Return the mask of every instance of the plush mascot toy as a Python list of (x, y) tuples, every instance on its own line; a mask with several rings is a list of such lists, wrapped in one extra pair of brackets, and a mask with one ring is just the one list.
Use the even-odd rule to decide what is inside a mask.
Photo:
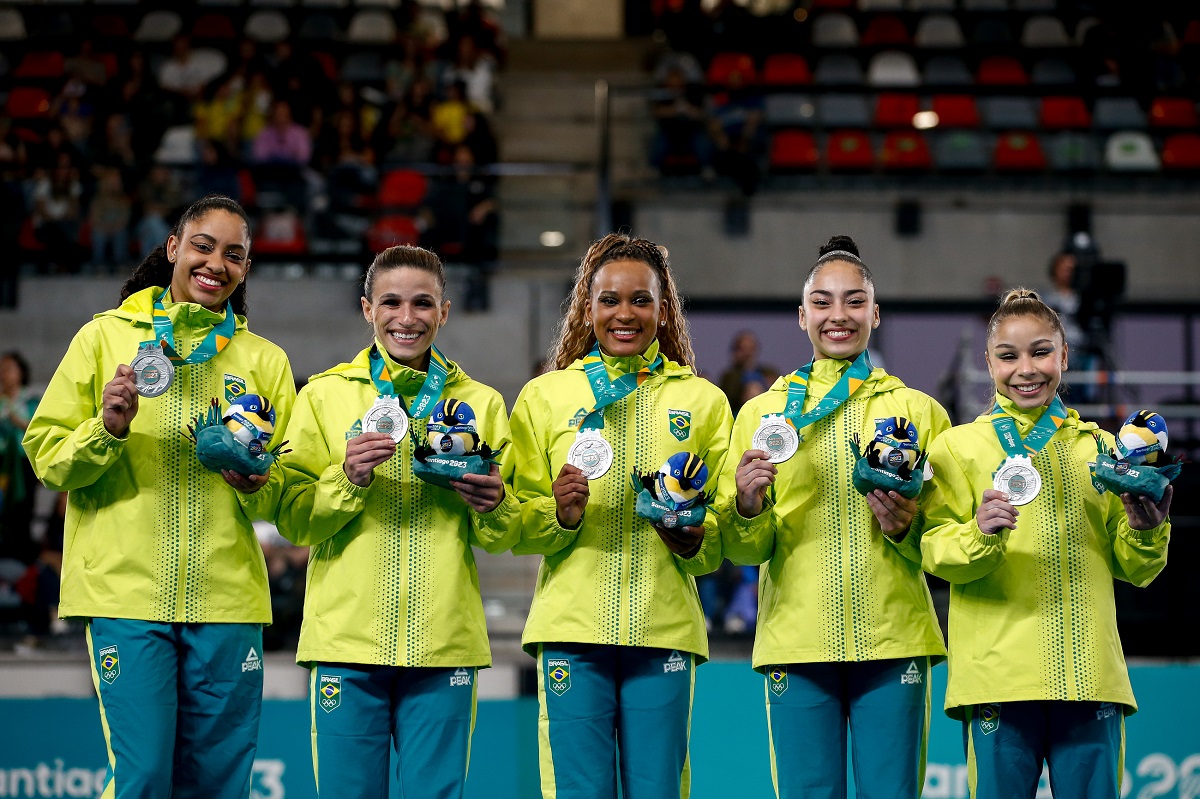
[(636, 496), (635, 513), (653, 524), (667, 529), (679, 526), (696, 526), (702, 524), (706, 515), (706, 506), (711, 502), (712, 496), (703, 493), (709, 474), (707, 466), (699, 456), (688, 452), (680, 452), (670, 456), (657, 472), (645, 475), (633, 474), (631, 478)]
[(213, 398), (206, 414), (194, 418), (185, 435), (195, 444), (198, 460), (208, 469), (218, 472), (227, 469), (244, 474), (264, 475), (283, 451), (286, 441), (268, 451), (267, 446), (274, 432), (275, 412), (269, 400), (261, 395), (248, 394), (239, 398), (221, 414), (219, 399)]
[(893, 417), (876, 422), (876, 436), (861, 450), (859, 436), (855, 434), (850, 443), (856, 461), (852, 474), (852, 482), (856, 490), (865, 496), (875, 490), (893, 491), (911, 500), (920, 493), (925, 477), (924, 471), (927, 457), (918, 447), (918, 435), (915, 425), (903, 417)]
[(1098, 486), (1118, 494), (1127, 493), (1148, 497), (1157, 503), (1161, 501), (1166, 486), (1178, 476), (1182, 467), (1181, 460), (1169, 461), (1166, 455), (1168, 440), (1167, 425), (1162, 416), (1147, 410), (1140, 410), (1126, 419), (1118, 433), (1115, 450), (1108, 450), (1100, 437), (1096, 436), (1098, 455), (1093, 468), (1093, 473)]
[(452, 489), (450, 481), (459, 479), (467, 473), (486, 475), (499, 454), (499, 450), (494, 451), (481, 440), (474, 411), (466, 402), (446, 397), (438, 402), (426, 426), (425, 441), (417, 441), (414, 424), (413, 471), (420, 479), (443, 488)]

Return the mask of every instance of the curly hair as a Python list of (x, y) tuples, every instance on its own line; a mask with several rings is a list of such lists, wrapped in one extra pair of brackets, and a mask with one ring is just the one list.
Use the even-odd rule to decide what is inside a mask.
[(596, 341), (594, 330), (585, 318), (587, 304), (595, 277), (602, 266), (615, 261), (626, 260), (644, 263), (658, 276), (662, 297), (666, 302), (666, 310), (657, 337), (662, 355), (683, 365), (693, 365), (695, 361), (688, 324), (683, 312), (683, 304), (669, 264), (668, 254), (665, 249), (646, 239), (636, 238), (624, 233), (611, 233), (592, 244), (582, 259), (575, 275), (573, 288), (566, 302), (567, 307), (556, 334), (556, 341), (549, 350), (548, 361), (552, 369), (563, 369), (588, 352)]
[[(122, 302), (131, 295), (150, 286), (169, 287), (173, 277), (175, 264), (168, 260), (165, 241), (153, 249), (141, 264), (137, 266), (122, 287), (120, 297)], [(182, 213), (169, 234), (181, 239), (186, 224), (200, 219), (217, 210), (225, 211), (239, 217), (245, 225), (248, 246), (246, 255), (248, 260), (251, 225), (245, 209), (236, 201), (224, 195), (210, 194), (196, 201)], [(242, 281), (229, 298), (235, 314), (247, 315), (246, 284)]]

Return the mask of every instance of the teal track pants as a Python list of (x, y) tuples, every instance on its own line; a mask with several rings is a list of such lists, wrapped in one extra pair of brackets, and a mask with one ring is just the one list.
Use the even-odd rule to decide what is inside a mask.
[[(311, 668), (310, 701), (314, 774), (319, 797), (333, 799), (458, 799), (462, 796), (467, 774), (476, 703), (476, 667), (421, 668), (319, 663)], [(389, 794), (389, 761), (395, 752), (395, 789)]]
[(773, 782), (779, 799), (844, 799), (847, 794), (847, 731), (851, 733), (853, 768), (857, 796), (861, 799), (912, 799), (919, 796), (923, 787), (930, 707), (929, 657), (923, 657), (857, 662), (808, 663), (772, 666), (765, 669), (768, 725)]
[(163, 623), (138, 620), (93, 618), (86, 631), (109, 759), (109, 773), (101, 799), (118, 799), (215, 797), (219, 799), (245, 799), (250, 793), (253, 764), (257, 747), (262, 696), (262, 627), (258, 624), (204, 623)]
[(686, 799), (690, 790), (690, 765), (688, 759), (691, 708), (694, 689), (695, 656), (691, 653), (653, 648), (565, 643), (539, 645), (538, 676), (540, 710), (539, 723), (542, 799), (616, 799), (619, 780), (622, 799)]

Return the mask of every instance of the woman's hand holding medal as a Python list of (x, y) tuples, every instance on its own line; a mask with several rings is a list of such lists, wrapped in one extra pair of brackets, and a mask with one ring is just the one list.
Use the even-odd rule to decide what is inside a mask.
[(1127, 492), (1120, 495), (1127, 515), (1130, 528), (1136, 530), (1150, 530), (1162, 524), (1169, 512), (1173, 491), (1173, 486), (1168, 484), (1165, 488), (1161, 502), (1155, 503), (1150, 497), (1132, 494)]
[(504, 486), (499, 474), (499, 467), (493, 462), (489, 468), (489, 473), (485, 475), (468, 473), (463, 475), (461, 479), (451, 480), (450, 484), (454, 489), (472, 509), (478, 513), (487, 513), (497, 508), (504, 498)]
[(994, 489), (986, 489), (983, 494), (983, 502), (978, 509), (976, 515), (976, 520), (981, 532), (988, 535), (996, 534), (1005, 528), (1015, 530), (1017, 518), (1019, 511), (1007, 501), (1009, 497), (1004, 492)]
[(917, 511), (917, 503), (915, 499), (908, 499), (894, 491), (884, 491), (880, 489), (876, 489), (866, 495), (867, 503), (879, 522), (882, 532), (891, 537), (903, 538), (902, 534), (906, 533)]
[(396, 443), (389, 434), (367, 432), (352, 439), (347, 443), (346, 454), (343, 469), (350, 482), (361, 487), (369, 486), (373, 478), (373, 471), (375, 467), (385, 462), (393, 456), (396, 450)]
[(588, 480), (583, 471), (577, 467), (568, 463), (563, 465), (558, 477), (552, 484), (552, 490), (556, 505), (557, 522), (566, 529), (574, 529), (579, 526), (590, 494)]
[(777, 471), (775, 464), (768, 460), (768, 453), (762, 450), (752, 449), (743, 453), (735, 474), (735, 483), (737, 491), (737, 511), (744, 518), (752, 518), (761, 513), (766, 492), (774, 482)]
[(138, 395), (135, 384), (135, 372), (129, 365), (121, 364), (117, 368), (114, 378), (105, 385), (102, 395), (102, 421), (107, 432), (117, 438), (124, 438), (128, 433), (129, 427), (138, 410)]

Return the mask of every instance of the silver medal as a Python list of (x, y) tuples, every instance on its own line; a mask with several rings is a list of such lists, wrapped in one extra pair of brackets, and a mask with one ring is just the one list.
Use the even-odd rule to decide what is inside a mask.
[(578, 433), (575, 441), (568, 452), (567, 461), (580, 470), (589, 481), (602, 477), (609, 469), (614, 461), (614, 453), (612, 447), (601, 435), (598, 430), (586, 430)]
[(373, 405), (364, 416), (362, 420), (362, 426), (363, 432), (377, 432), (389, 435), (398, 445), (408, 433), (409, 423), (409, 418), (400, 405), (398, 398), (394, 397), (380, 396), (375, 401)]
[(159, 345), (155, 345), (140, 347), (138, 353), (129, 364), (135, 373), (135, 389), (140, 396), (148, 398), (158, 397), (168, 390), (173, 381), (175, 368), (170, 359)]
[(1031, 458), (1024, 456), (1009, 457), (1001, 465), (994, 477), (994, 488), (1008, 495), (1008, 501), (1011, 505), (1020, 506), (1030, 503), (1039, 495), (1042, 485), (1041, 475), (1032, 464)]
[(796, 430), (786, 419), (782, 414), (764, 415), (752, 438), (752, 447), (767, 452), (770, 463), (780, 463), (788, 460), (797, 452), (800, 442), (800, 438)]

